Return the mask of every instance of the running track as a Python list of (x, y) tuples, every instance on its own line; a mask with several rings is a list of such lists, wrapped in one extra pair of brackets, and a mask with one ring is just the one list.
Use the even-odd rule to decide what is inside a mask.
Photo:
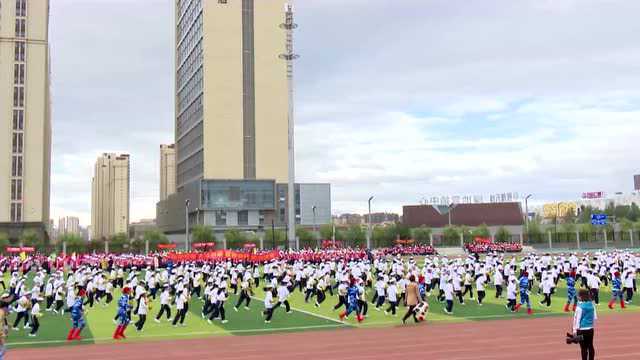
[[(415, 326), (401, 326), (389, 328), (348, 329), (253, 336), (232, 336), (190, 340), (155, 341), (139, 343), (104, 344), (40, 349), (23, 349), (9, 350), (6, 357), (10, 360), (59, 360), (80, 359), (103, 360), (217, 359), (236, 360), (257, 360), (284, 359), (325, 360), (330, 358), (352, 360), (391, 358), (466, 360), (485, 359), (489, 360), (532, 359), (574, 360), (580, 358), (578, 346), (564, 344), (564, 335), (571, 321), (568, 317), (559, 317), (513, 320), (504, 320), (449, 324), (431, 324), (425, 323)], [(598, 321), (596, 335), (596, 359), (640, 359), (637, 329), (640, 314), (630, 313), (605, 316)]]

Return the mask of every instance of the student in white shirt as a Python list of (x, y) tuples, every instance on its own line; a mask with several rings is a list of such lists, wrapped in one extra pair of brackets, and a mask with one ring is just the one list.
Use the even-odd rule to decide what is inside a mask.
[(476, 283), (477, 299), (479, 306), (482, 306), (482, 302), (485, 297), (486, 294), (485, 289), (485, 284), (487, 280), (486, 275), (482, 274), (480, 274), (475, 281)]
[(188, 300), (187, 290), (184, 291), (176, 295), (176, 315), (173, 321), (173, 326), (176, 327), (179, 321), (181, 326), (184, 326), (184, 321), (186, 314), (187, 309), (186, 304)]
[(277, 294), (269, 282), (264, 289), (265, 295), (264, 303), (265, 309), (262, 314), (265, 316), (265, 323), (270, 323), (272, 318), (274, 307), (274, 298)]
[(163, 314), (166, 312), (166, 317), (168, 322), (169, 321), (171, 317), (171, 309), (169, 305), (171, 301), (171, 297), (168, 285), (165, 285), (162, 292), (160, 296), (160, 305), (161, 307), (155, 319), (155, 322), (160, 323), (160, 320)]
[(398, 292), (398, 288), (395, 282), (395, 279), (391, 278), (390, 282), (389, 280), (389, 285), (386, 290), (387, 290), (387, 298), (389, 302), (389, 308), (384, 312), (385, 314), (386, 316), (390, 311), (393, 316), (396, 316), (396, 309), (398, 305), (398, 297), (397, 299)]
[(40, 325), (38, 318), (42, 316), (41, 312), (40, 311), (40, 304), (41, 298), (35, 296), (32, 300), (31, 316), (30, 323), (32, 328), (30, 333), (29, 334), (30, 337), (34, 337), (36, 336), (39, 329)]
[(516, 303), (517, 291), (516, 281), (515, 277), (510, 277), (508, 282), (507, 289), (507, 298), (508, 302), (506, 306), (511, 312), (515, 312)]
[(285, 283), (283, 282), (278, 286), (277, 291), (278, 301), (276, 305), (274, 306), (274, 310), (279, 307), (279, 306), (284, 305), (287, 313), (290, 314), (292, 313), (290, 305), (288, 301), (288, 297), (290, 293)]
[(149, 300), (145, 291), (140, 296), (137, 310), (138, 320), (135, 324), (136, 330), (140, 332), (143, 331), (143, 328), (146, 321), (147, 314), (149, 309)]
[(452, 280), (450, 277), (446, 282), (443, 289), (442, 288), (443, 292), (444, 299), (446, 303), (445, 313), (450, 314), (454, 313), (453, 312), (453, 307), (454, 303), (453, 301), (454, 293), (454, 289), (453, 285)]
[(547, 274), (541, 281), (540, 288), (544, 296), (544, 298), (540, 303), (541, 305), (545, 305), (548, 307), (552, 306), (551, 305), (551, 292), (554, 284), (551, 275)]

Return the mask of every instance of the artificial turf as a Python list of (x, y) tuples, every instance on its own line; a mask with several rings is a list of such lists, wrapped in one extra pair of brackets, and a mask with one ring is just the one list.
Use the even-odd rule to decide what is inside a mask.
[[(271, 324), (265, 324), (261, 314), (263, 309), (263, 293), (261, 289), (256, 289), (255, 298), (251, 300), (250, 311), (240, 307), (237, 313), (233, 308), (238, 298), (232, 294), (225, 305), (228, 323), (224, 324), (217, 320), (210, 324), (200, 317), (202, 302), (194, 297), (191, 302), (184, 327), (174, 327), (164, 318), (160, 324), (153, 321), (159, 309), (159, 298), (154, 301), (146, 322), (143, 332), (137, 332), (132, 323), (127, 330), (127, 341), (142, 341), (168, 339), (199, 338), (211, 336), (248, 335), (281, 332), (332, 329), (344, 327), (381, 327), (399, 325), (406, 310), (402, 304), (397, 310), (397, 316), (385, 315), (382, 310), (386, 309), (387, 303), (379, 312), (371, 302), (374, 289), (367, 289), (367, 298), (369, 302), (368, 316), (363, 323), (358, 324), (354, 316), (342, 323), (338, 321), (339, 311), (333, 311), (333, 307), (337, 302), (337, 297), (328, 296), (324, 303), (318, 309), (314, 305), (314, 299), (305, 304), (303, 294), (295, 290), (289, 300), (293, 309), (293, 314), (286, 314), (283, 308), (276, 309)], [(506, 299), (496, 299), (492, 285), (487, 287), (487, 294), (482, 306), (465, 296), (466, 305), (461, 305), (455, 299), (453, 315), (444, 314), (444, 304), (437, 301), (435, 291), (428, 299), (430, 309), (426, 323), (439, 322), (458, 322), (550, 316), (570, 316), (562, 311), (566, 298), (566, 288), (563, 280), (560, 280), (556, 293), (552, 298), (552, 306), (548, 308), (539, 304), (543, 297), (537, 295), (537, 285), (533, 290), (530, 297), (534, 313), (530, 316), (523, 310), (517, 313), (512, 313), (505, 308)], [(60, 315), (43, 311), (43, 316), (40, 320), (41, 327), (37, 337), (28, 337), (28, 330), (9, 331), (8, 347), (15, 348), (70, 345), (65, 341), (70, 325), (70, 314)], [(114, 301), (108, 306), (95, 305), (92, 309), (85, 305), (87, 326), (82, 333), (83, 341), (71, 345), (110, 342), (115, 327), (113, 320), (120, 291), (116, 289)], [(610, 289), (602, 287), (600, 293), (600, 305), (597, 309), (599, 315), (625, 311), (640, 311), (640, 307), (633, 304), (627, 305), (627, 309), (621, 310), (618, 303), (614, 310), (607, 309), (607, 303), (611, 296)], [(15, 314), (11, 314), (9, 319), (11, 327)], [(133, 315), (133, 322), (137, 321), (137, 316)]]

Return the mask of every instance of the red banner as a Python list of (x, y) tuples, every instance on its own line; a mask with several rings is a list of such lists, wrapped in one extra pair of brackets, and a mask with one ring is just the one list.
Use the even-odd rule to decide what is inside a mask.
[(398, 245), (410, 245), (414, 244), (415, 240), (412, 239), (408, 240), (402, 240), (398, 239), (400, 240), (395, 240), (395, 244)]
[(174, 249), (178, 246), (175, 244), (158, 244), (157, 247), (159, 249)]
[(33, 247), (7, 247), (6, 250), (6, 252), (11, 253), (18, 253), (23, 252), (30, 253), (35, 251), (35, 248)]
[(195, 243), (191, 246), (194, 248), (198, 249), (210, 247), (212, 248), (215, 247), (215, 242), (208, 242), (206, 243)]
[(487, 245), (492, 243), (492, 242), (491, 238), (475, 237), (474, 242), (476, 244), (482, 244)]
[(277, 251), (274, 251), (256, 254), (229, 250), (217, 250), (213, 251), (203, 252), (197, 253), (193, 252), (185, 253), (172, 253), (168, 255), (168, 258), (175, 262), (186, 261), (221, 261), (225, 260), (240, 261), (246, 261), (255, 263), (269, 261), (278, 258), (279, 254)]

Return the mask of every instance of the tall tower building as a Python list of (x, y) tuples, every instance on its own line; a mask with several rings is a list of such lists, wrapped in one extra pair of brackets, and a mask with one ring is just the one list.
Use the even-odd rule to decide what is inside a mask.
[[(288, 168), (288, 65), (280, 56), (287, 52), (287, 32), (284, 28), (287, 0), (175, 0), (175, 129), (176, 193), (159, 202), (156, 213), (158, 226), (169, 235), (176, 234), (175, 241), (183, 240), (187, 216), (191, 225), (197, 224), (211, 226), (219, 235), (228, 227), (257, 231), (273, 226), (283, 229), (286, 219)], [(296, 191), (297, 219), (300, 223), (300, 195)], [(327, 183), (325, 195), (330, 197)]]
[(160, 145), (160, 201), (166, 200), (168, 196), (176, 192), (175, 151), (175, 144), (169, 145)]
[(17, 239), (27, 229), (36, 231), (41, 237), (46, 238), (49, 219), (50, 191), (51, 134), (49, 76), (50, 72), (48, 35), (49, 15), (49, 0), (0, 0), (0, 232), (7, 232), (11, 238)]
[(280, 26), (284, 21), (284, 6), (287, 0), (230, 0), (226, 1), (176, 0), (176, 123), (177, 187), (182, 188), (191, 182), (203, 179), (273, 179), (279, 182), (287, 182), (287, 129), (287, 64), (278, 57), (285, 49), (285, 33)]
[(92, 179), (92, 206), (91, 217), (92, 239), (106, 239), (120, 233), (127, 233), (129, 221), (130, 179), (129, 158), (129, 154), (121, 154), (105, 153), (97, 159), (94, 169), (94, 176)]

